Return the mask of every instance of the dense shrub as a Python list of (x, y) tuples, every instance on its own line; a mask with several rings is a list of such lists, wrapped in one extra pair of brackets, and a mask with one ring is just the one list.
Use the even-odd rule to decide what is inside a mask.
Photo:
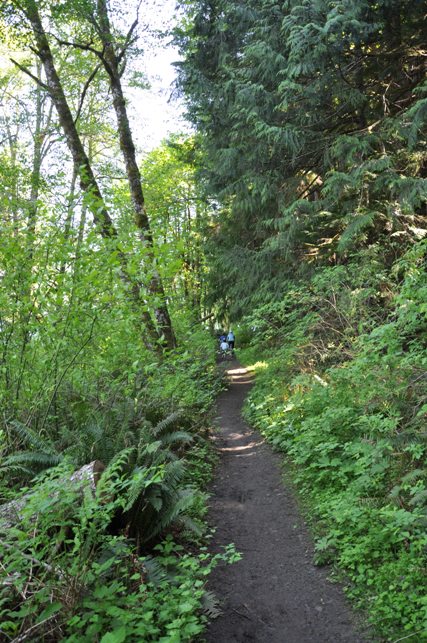
[[(258, 356), (267, 362), (258, 371), (257, 379), (246, 409), (247, 416), (295, 465), (295, 478), (303, 498), (315, 517), (316, 548), (318, 564), (336, 562), (348, 580), (348, 590), (369, 613), (380, 634), (394, 638), (405, 633), (421, 640), (427, 624), (425, 591), (427, 575), (426, 538), (427, 485), (425, 416), (427, 408), (425, 328), (427, 319), (425, 302), (427, 282), (424, 263), (425, 242), (421, 242), (398, 263), (387, 278), (374, 271), (362, 290), (355, 275), (366, 273), (366, 266), (356, 270), (357, 265), (328, 269), (315, 278), (309, 288), (315, 297), (287, 298), (279, 305), (280, 327), (274, 333), (262, 332), (260, 337), (269, 339), (267, 346), (258, 343)], [(267, 321), (262, 310), (257, 312), (264, 320), (264, 328), (274, 328), (272, 321)], [(385, 280), (388, 284), (385, 306), (380, 305)], [(277, 309), (273, 314), (273, 321), (278, 319)], [(342, 288), (337, 288), (337, 275)]]
[[(191, 341), (183, 341), (180, 348), (162, 358), (146, 353), (123, 370), (110, 372), (111, 362), (105, 357), (82, 372), (75, 371), (64, 381), (56, 408), (61, 410), (60, 419), (41, 405), (31, 423), (17, 406), (18, 418), (8, 418), (2, 435), (1, 492), (4, 501), (23, 502), (13, 527), (0, 513), (2, 552), (2, 583), (0, 593), (0, 637), (26, 636), (35, 640), (128, 641), (190, 641), (203, 630), (208, 614), (215, 613), (215, 600), (205, 589), (207, 576), (218, 562), (237, 559), (232, 546), (222, 555), (211, 557), (205, 550), (206, 485), (215, 460), (208, 439), (211, 405), (222, 383), (216, 370), (212, 339), (204, 332), (191, 332)], [(96, 458), (108, 466), (95, 490), (70, 483), (71, 472)], [(93, 383), (83, 378), (97, 371), (100, 377)], [(45, 429), (40, 431), (40, 417), (45, 414)]]
[(222, 555), (210, 556), (204, 550), (197, 554), (185, 553), (183, 546), (175, 543), (170, 536), (155, 548), (155, 557), (138, 555), (132, 542), (123, 535), (110, 532), (116, 510), (126, 510), (134, 493), (136, 482), (143, 480), (146, 490), (155, 485), (163, 475), (161, 466), (128, 477), (122, 473), (126, 458), (123, 454), (103, 474), (94, 495), (89, 486), (83, 488), (69, 482), (71, 468), (63, 465), (49, 471), (26, 496), (26, 502), (18, 525), (2, 531), (2, 584), (0, 592), (0, 616), (2, 637), (24, 636), (32, 640), (99, 641), (110, 643), (121, 641), (162, 641), (170, 643), (189, 640), (202, 631), (209, 611), (213, 609), (212, 602), (205, 590), (206, 577), (219, 561), (233, 561), (238, 557), (231, 546)]

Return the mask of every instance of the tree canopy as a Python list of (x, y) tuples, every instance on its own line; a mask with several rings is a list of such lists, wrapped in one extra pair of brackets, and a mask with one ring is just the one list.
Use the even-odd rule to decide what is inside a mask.
[[(425, 217), (425, 58), (423, 46), (425, 35), (423, 2), (328, 2), (312, 2), (227, 2), (187, 2), (188, 21), (175, 36), (186, 56), (180, 66), (180, 85), (187, 99), (189, 117), (204, 134), (203, 145), (206, 152), (205, 177), (208, 191), (221, 201), (223, 213), (214, 249), (213, 291), (219, 287), (221, 270), (225, 271), (230, 304), (238, 315), (263, 291), (275, 293), (287, 275), (305, 271), (327, 261), (344, 261), (355, 250), (374, 244), (389, 244), (393, 238), (403, 250), (423, 233)], [(237, 277), (243, 266), (246, 276), (244, 284)]]

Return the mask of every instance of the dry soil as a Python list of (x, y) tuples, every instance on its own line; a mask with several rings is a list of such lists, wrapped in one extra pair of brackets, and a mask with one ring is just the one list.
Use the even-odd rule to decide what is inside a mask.
[(218, 567), (211, 576), (210, 587), (220, 600), (223, 614), (211, 623), (206, 634), (207, 643), (225, 643), (239, 641), (254, 641), (261, 643), (366, 643), (369, 639), (356, 630), (355, 620), (339, 586), (327, 580), (328, 570), (313, 565), (313, 546), (291, 490), (284, 485), (281, 472), (281, 460), (264, 441), (261, 436), (244, 422), (241, 416), (242, 405), (251, 385), (251, 376), (235, 362), (231, 362), (229, 370), (230, 387), (218, 399), (218, 430), (215, 440), (221, 458), (211, 490), (210, 511), (210, 522), (217, 527), (212, 545), (214, 552), (232, 541), (244, 557), (236, 564)]

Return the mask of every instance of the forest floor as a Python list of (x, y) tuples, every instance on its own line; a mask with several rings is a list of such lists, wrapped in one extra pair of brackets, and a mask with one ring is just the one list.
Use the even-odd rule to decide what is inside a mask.
[(329, 581), (327, 569), (313, 566), (313, 545), (292, 491), (284, 486), (281, 470), (281, 458), (275, 455), (259, 434), (248, 426), (241, 417), (242, 405), (251, 385), (251, 375), (236, 362), (230, 362), (228, 373), (230, 384), (218, 399), (218, 431), (215, 437), (216, 446), (221, 457), (211, 489), (209, 522), (217, 526), (212, 545), (214, 551), (231, 542), (235, 543), (237, 551), (242, 553), (242, 560), (235, 564), (217, 567), (212, 574), (209, 588), (220, 598), (222, 614), (210, 624), (206, 636), (207, 643), (226, 643), (236, 641), (255, 641), (261, 643), (360, 643), (373, 640), (360, 633), (340, 586)]

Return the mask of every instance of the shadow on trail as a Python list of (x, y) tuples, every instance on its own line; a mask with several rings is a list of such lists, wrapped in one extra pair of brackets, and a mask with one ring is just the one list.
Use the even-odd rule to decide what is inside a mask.
[(228, 365), (229, 388), (218, 399), (218, 430), (214, 439), (221, 458), (211, 490), (209, 520), (217, 529), (211, 547), (216, 552), (232, 541), (244, 557), (236, 564), (217, 568), (212, 574), (210, 587), (221, 600), (223, 614), (209, 626), (206, 636), (207, 643), (226, 643), (236, 641), (255, 641), (259, 643), (361, 643), (366, 640), (356, 632), (351, 613), (339, 586), (328, 582), (326, 570), (312, 565), (313, 547), (291, 492), (284, 487), (281, 478), (281, 459), (273, 452), (258, 433), (246, 425), (241, 416), (242, 405), (253, 381), (253, 375), (234, 361)]

